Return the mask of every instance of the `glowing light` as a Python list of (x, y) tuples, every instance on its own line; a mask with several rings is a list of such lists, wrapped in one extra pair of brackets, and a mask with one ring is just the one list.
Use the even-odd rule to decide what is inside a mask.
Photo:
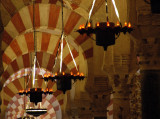
[(89, 21), (88, 26), (89, 27), (91, 27), (91, 23)]
[(84, 74), (82, 73), (79, 75), (84, 76)]
[(98, 28), (100, 24), (99, 23), (98, 21), (96, 25)]
[(82, 25), (81, 26), (80, 24), (79, 29), (82, 29)]
[(124, 26), (127, 26), (127, 22), (125, 22)]
[(82, 26), (82, 29), (86, 28), (85, 27), (84, 23)]
[(107, 24), (108, 28), (110, 25), (110, 23), (108, 21)]
[(64, 75), (65, 75), (65, 72), (61, 73)]
[(131, 23), (129, 21), (128, 26), (130, 29), (131, 27)]
[(56, 71), (55, 76), (57, 76), (57, 72)]
[(52, 76), (51, 75), (50, 72), (47, 76), (48, 77)]
[(73, 72), (71, 72), (71, 75), (73, 75)]
[(44, 77), (47, 77), (47, 74), (44, 74)]
[(119, 22), (117, 20), (117, 26), (120, 26)]
[(77, 71), (77, 75), (80, 75), (79, 71), (78, 73)]

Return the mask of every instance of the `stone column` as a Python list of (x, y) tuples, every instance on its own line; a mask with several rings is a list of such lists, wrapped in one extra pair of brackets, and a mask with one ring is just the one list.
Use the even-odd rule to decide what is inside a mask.
[(140, 50), (139, 57), (140, 55), (140, 66), (141, 70), (142, 84), (141, 83), (142, 89), (142, 119), (159, 119), (160, 117), (160, 39), (158, 38), (148, 38), (146, 39), (142, 39), (143, 42), (142, 42), (140, 47), (142, 47)]
[(123, 74), (116, 74), (118, 75), (114, 75), (110, 77), (113, 82), (112, 81), (113, 95), (113, 119), (130, 119), (130, 101), (129, 97), (130, 93), (130, 85), (128, 84), (129, 76), (130, 75), (125, 74), (127, 75)]
[(141, 79), (140, 72), (137, 72), (134, 76), (131, 81), (131, 92), (132, 92), (130, 96), (130, 109), (131, 119), (142, 119), (142, 108), (141, 104), (142, 106), (141, 101)]

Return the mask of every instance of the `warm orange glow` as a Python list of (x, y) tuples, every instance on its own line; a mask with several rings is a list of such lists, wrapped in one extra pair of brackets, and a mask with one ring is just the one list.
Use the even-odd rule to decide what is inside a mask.
[(108, 21), (107, 24), (108, 28), (110, 25), (110, 23)]
[(65, 72), (61, 73), (64, 75), (65, 75)]
[(52, 73), (52, 78), (54, 76)]
[(81, 76), (84, 76), (83, 72), (82, 74), (81, 72)]
[(130, 29), (131, 27), (131, 23), (129, 21), (128, 26)]
[(35, 91), (37, 91), (37, 88), (35, 88)]
[(41, 91), (43, 91), (43, 88), (41, 88)]
[(44, 77), (47, 77), (47, 74), (44, 74)]
[(29, 93), (30, 89), (30, 87), (28, 90)]
[(48, 73), (47, 77), (50, 77), (51, 75), (52, 74)]
[(80, 75), (79, 71), (78, 73), (77, 71), (77, 75)]
[(57, 72), (56, 71), (55, 76), (57, 76)]
[(69, 73), (72, 75), (73, 75), (73, 72)]
[(79, 29), (82, 29), (82, 25), (81, 26), (80, 24)]
[(99, 27), (100, 24), (99, 23), (98, 21), (96, 26)]
[(49, 92), (53, 92), (53, 89), (49, 89)]
[(89, 27), (91, 27), (91, 23), (89, 21), (88, 26)]
[(120, 26), (119, 22), (117, 20), (117, 26)]
[(50, 91), (48, 89), (47, 87), (47, 91)]
[(127, 26), (127, 22), (125, 22), (125, 26)]
[(83, 30), (85, 27), (84, 23), (82, 26)]
[(22, 93), (22, 90), (19, 90), (19, 93)]

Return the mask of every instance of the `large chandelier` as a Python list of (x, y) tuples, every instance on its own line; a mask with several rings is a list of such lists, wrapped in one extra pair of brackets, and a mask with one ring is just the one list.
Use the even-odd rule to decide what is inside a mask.
[[(107, 22), (97, 22), (95, 27), (94, 28), (90, 21), (90, 17), (96, 0), (93, 0), (93, 2), (91, 10), (89, 16), (88, 23), (85, 25), (80, 25), (79, 29), (76, 31), (82, 35), (85, 34), (90, 37), (92, 33), (93, 34), (97, 35), (96, 36), (96, 45), (101, 46), (103, 46), (105, 51), (106, 49), (107, 51), (107, 47), (111, 45), (114, 45), (115, 43), (115, 41), (119, 36), (121, 32), (125, 34), (128, 32), (129, 33), (134, 29), (131, 27), (131, 23), (129, 22), (130, 23), (125, 22), (124, 26), (122, 28), (122, 24), (119, 22), (117, 22), (116, 26), (115, 23), (111, 22), (110, 23), (107, 16)], [(112, 0), (113, 4), (114, 5), (117, 17), (119, 18), (118, 11), (116, 7), (115, 2), (116, 1)], [(106, 11), (107, 9), (107, 0), (106, 1)], [(119, 20), (120, 22), (120, 19)]]
[(57, 59), (59, 53), (59, 49), (61, 48), (60, 59), (60, 69), (59, 73), (54, 73), (54, 76), (52, 73), (52, 75), (49, 73), (44, 74), (44, 78), (43, 79), (48, 82), (50, 80), (54, 82), (56, 82), (57, 86), (57, 90), (61, 90), (65, 95), (65, 93), (67, 90), (71, 90), (72, 84), (72, 80), (76, 81), (79, 80), (83, 80), (85, 78), (83, 73), (79, 73), (78, 70), (76, 63), (71, 50), (67, 40), (65, 39), (66, 42), (71, 56), (75, 66), (77, 70), (77, 73), (75, 74), (71, 73), (73, 72), (69, 73), (62, 72), (62, 67), (63, 47), (64, 33), (64, 29), (63, 14), (63, 0), (61, 0), (62, 12), (62, 31), (61, 38), (59, 42), (59, 46), (56, 55), (57, 53), (55, 60), (55, 62), (53, 68), (55, 67)]

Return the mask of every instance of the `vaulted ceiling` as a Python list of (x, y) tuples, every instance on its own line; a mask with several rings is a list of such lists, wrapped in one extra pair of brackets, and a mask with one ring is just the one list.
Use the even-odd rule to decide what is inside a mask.
[[(32, 0), (1, 0), (1, 7), (0, 11), (1, 17), (1, 25), (3, 28), (1, 35), (1, 53), (3, 69), (2, 74), (0, 78), (1, 90), (1, 116), (10, 119), (16, 118), (23, 115), (23, 98), (17, 95), (18, 91), (19, 90), (24, 88), (24, 81), (26, 81), (26, 76), (31, 72), (30, 68), (32, 64), (34, 48), (33, 29), (33, 9)], [(64, 26), (65, 38), (68, 42), (71, 48), (74, 57), (80, 71), (85, 73), (88, 78), (83, 82), (78, 82), (76, 92), (84, 91), (85, 86), (87, 82), (91, 83), (93, 78), (93, 74), (98, 75), (104, 75), (104, 72), (101, 72), (100, 68), (101, 62), (95, 62), (100, 60), (98, 59), (99, 55), (103, 56), (102, 52), (103, 48), (95, 47), (95, 42), (91, 38), (86, 35), (80, 35), (79, 33), (75, 32), (78, 28), (80, 24), (85, 24), (88, 18), (89, 12), (92, 5), (92, 1), (84, 0), (64, 0)], [(41, 79), (40, 71), (55, 72), (59, 71), (59, 56), (56, 67), (53, 69), (54, 62), (56, 55), (61, 34), (62, 24), (61, 17), (61, 0), (36, 0), (35, 11), (35, 22), (37, 42), (37, 59), (40, 66), (37, 70), (37, 74), (39, 79)], [(64, 111), (66, 107), (67, 103), (66, 95), (63, 95), (61, 91), (56, 90), (56, 85), (51, 82), (47, 85), (52, 88), (53, 88), (56, 93), (52, 96), (44, 97), (43, 104), (48, 106), (48, 113), (41, 117), (48, 119), (52, 117), (54, 118), (61, 119), (62, 111)], [(113, 48), (118, 50), (109, 49), (107, 52), (112, 52), (113, 57), (121, 57), (118, 52), (119, 50), (123, 54), (123, 58), (132, 58), (128, 55), (132, 52), (130, 46), (131, 42), (129, 36), (122, 35), (121, 39), (126, 38), (122, 41), (123, 40), (117, 41), (120, 46)], [(105, 0), (97, 0), (94, 7), (91, 19), (94, 25), (98, 21), (106, 21), (105, 4)], [(64, 44), (63, 67), (63, 71), (67, 72), (71, 71), (75, 73), (77, 72), (73, 62), (69, 51), (66, 42)], [(116, 0), (118, 3), (118, 8), (123, 22), (127, 19), (127, 11), (123, 11), (128, 8), (126, 0), (121, 3)], [(113, 5), (111, 5), (111, 1), (108, 1), (109, 9), (113, 13), (109, 16), (114, 22), (118, 21), (114, 11)], [(45, 83), (41, 80), (39, 80), (37, 86), (45, 88)], [(121, 47), (124, 42), (129, 45), (125, 50)], [(125, 65), (125, 70), (129, 71), (127, 62)], [(119, 62), (120, 59), (116, 61), (112, 59), (108, 60), (114, 62)], [(74, 94), (74, 91), (69, 91), (70, 95)], [(93, 63), (96, 68), (93, 70)], [(112, 64), (108, 65), (109, 69)], [(119, 65), (116, 66), (120, 69)]]

